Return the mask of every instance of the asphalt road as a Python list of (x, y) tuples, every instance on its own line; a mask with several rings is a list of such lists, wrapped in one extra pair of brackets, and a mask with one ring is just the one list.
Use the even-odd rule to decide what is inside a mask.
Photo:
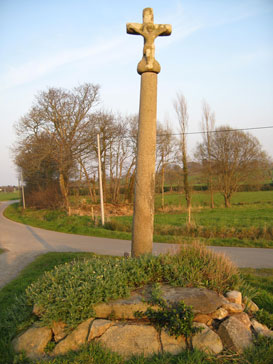
[[(2, 202), (0, 205), (0, 247), (6, 251), (0, 255), (0, 288), (17, 276), (19, 272), (39, 255), (48, 252), (92, 252), (104, 255), (110, 255), (123, 256), (125, 252), (130, 252), (131, 248), (131, 242), (124, 240), (102, 238), (68, 234), (50, 231), (25, 225), (8, 220), (3, 215), (3, 211), (10, 202)], [(239, 267), (266, 268), (273, 268), (273, 249), (225, 247), (209, 247), (215, 251), (224, 253)], [(157, 254), (169, 251), (173, 252), (180, 246), (175, 244), (154, 243), (153, 249), (153, 253)]]

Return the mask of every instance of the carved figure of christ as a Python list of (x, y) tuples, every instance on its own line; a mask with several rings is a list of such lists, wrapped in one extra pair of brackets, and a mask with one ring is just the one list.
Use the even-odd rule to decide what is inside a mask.
[(135, 23), (127, 23), (127, 33), (129, 34), (142, 35), (144, 38), (143, 59), (139, 62), (137, 70), (140, 75), (144, 72), (151, 72), (160, 73), (160, 67), (159, 63), (155, 59), (155, 47), (154, 40), (159, 36), (167, 36), (171, 34), (172, 29), (171, 25), (165, 24), (154, 24), (153, 9), (149, 8), (143, 9), (143, 24)]

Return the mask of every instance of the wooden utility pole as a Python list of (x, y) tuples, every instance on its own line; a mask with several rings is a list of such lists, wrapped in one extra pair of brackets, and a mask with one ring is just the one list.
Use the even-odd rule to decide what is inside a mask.
[(98, 164), (99, 178), (99, 183), (100, 197), (101, 215), (101, 222), (103, 226), (104, 224), (104, 209), (103, 194), (102, 181), (101, 164), (100, 144), (100, 136), (101, 135), (97, 134), (97, 140), (98, 156), (98, 160), (99, 166)]
[(21, 189), (22, 193), (21, 191), (22, 195), (22, 199), (23, 209), (25, 209), (25, 200), (24, 187), (23, 174), (21, 169), (21, 187), (22, 191)]
[(165, 36), (170, 35), (172, 30), (171, 25), (154, 24), (153, 8), (145, 8), (143, 11), (143, 24), (127, 23), (127, 33), (138, 35), (142, 35), (144, 39), (143, 58), (138, 64), (137, 71), (141, 76), (141, 84), (138, 131), (136, 174), (133, 223), (132, 256), (136, 257), (142, 254), (151, 253), (153, 244), (154, 206), (155, 170), (156, 146), (156, 122), (157, 100), (157, 75), (160, 71), (160, 65), (155, 59), (155, 48), (154, 41), (157, 36)]

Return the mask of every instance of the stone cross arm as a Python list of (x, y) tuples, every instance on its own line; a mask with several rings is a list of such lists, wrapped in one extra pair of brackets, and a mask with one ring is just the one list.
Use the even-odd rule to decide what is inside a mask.
[[(172, 26), (169, 24), (153, 24), (153, 35), (155, 39), (158, 36), (167, 36), (171, 34), (172, 30)], [(137, 23), (127, 23), (126, 25), (128, 34), (141, 35), (145, 38), (146, 34), (143, 24)]]
[(167, 36), (171, 34), (172, 30), (171, 25), (167, 24), (154, 24), (153, 9), (149, 8), (145, 8), (143, 11), (143, 24), (135, 23), (127, 23), (127, 34), (140, 35), (144, 37), (143, 59), (139, 62), (137, 70), (141, 74), (144, 72), (151, 72), (160, 73), (160, 67), (159, 63), (155, 59), (155, 48), (154, 41), (157, 36)]

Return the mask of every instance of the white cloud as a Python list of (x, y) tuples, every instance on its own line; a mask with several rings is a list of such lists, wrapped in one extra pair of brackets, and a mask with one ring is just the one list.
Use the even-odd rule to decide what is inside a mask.
[(4, 74), (2, 82), (2, 88), (6, 89), (33, 81), (58, 68), (67, 64), (81, 61), (89, 58), (93, 64), (101, 64), (104, 60), (109, 61), (109, 56), (113, 57), (117, 57), (117, 50), (120, 49), (122, 41), (122, 37), (114, 38), (106, 42), (102, 42), (98, 45), (65, 50), (57, 54), (53, 54), (45, 58), (38, 58), (16, 66), (9, 66), (7, 72)]

